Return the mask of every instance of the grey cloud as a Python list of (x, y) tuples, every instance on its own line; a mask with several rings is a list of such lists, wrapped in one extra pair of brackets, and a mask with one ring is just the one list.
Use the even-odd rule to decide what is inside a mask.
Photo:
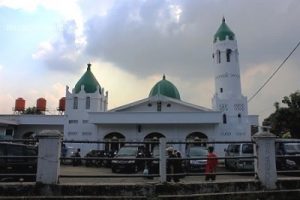
[(77, 27), (75, 21), (71, 20), (64, 23), (60, 32), (59, 31), (60, 36), (51, 42), (50, 41), (51, 49), (42, 49), (42, 51), (45, 51), (44, 55), (40, 56), (39, 55), (39, 59), (43, 61), (46, 67), (51, 70), (58, 71), (62, 71), (70, 73), (75, 73), (79, 71), (86, 61), (84, 60), (85, 56), (79, 53), (83, 47), (76, 45), (76, 39), (75, 32)]
[[(213, 75), (211, 56), (213, 35), (220, 24), (222, 15), (226, 16), (228, 24), (236, 34), (239, 44), (242, 68), (243, 71), (257, 63), (265, 63), (276, 60), (281, 60), (288, 52), (297, 40), (300, 29), (296, 26), (300, 9), (296, 1), (257, 1), (189, 1), (148, 0), (144, 1), (116, 1), (106, 16), (95, 16), (87, 21), (85, 25), (86, 29), (85, 33), (87, 39), (86, 54), (115, 64), (117, 66), (137, 75), (146, 76), (155, 73), (167, 73), (185, 78), (201, 78)], [(171, 4), (178, 4), (182, 10), (181, 18), (178, 23), (173, 20), (170, 11)]]

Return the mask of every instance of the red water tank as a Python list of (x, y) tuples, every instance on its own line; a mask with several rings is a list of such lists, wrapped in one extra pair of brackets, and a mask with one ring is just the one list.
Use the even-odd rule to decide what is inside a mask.
[(58, 110), (61, 111), (65, 111), (65, 97), (62, 97), (59, 101), (59, 106)]
[(38, 100), (37, 98), (37, 102), (36, 106), (38, 111), (46, 111), (46, 99), (43, 98), (39, 98)]
[(24, 111), (25, 109), (25, 100), (24, 99), (20, 97), (21, 98), (16, 99), (15, 104), (15, 111)]

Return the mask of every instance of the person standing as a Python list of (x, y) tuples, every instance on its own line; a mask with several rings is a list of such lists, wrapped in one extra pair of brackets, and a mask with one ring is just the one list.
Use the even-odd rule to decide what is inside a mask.
[(214, 181), (216, 178), (216, 168), (218, 163), (218, 159), (216, 154), (214, 152), (214, 148), (213, 146), (209, 146), (208, 149), (207, 162), (205, 170), (205, 181), (211, 180), (210, 179)]

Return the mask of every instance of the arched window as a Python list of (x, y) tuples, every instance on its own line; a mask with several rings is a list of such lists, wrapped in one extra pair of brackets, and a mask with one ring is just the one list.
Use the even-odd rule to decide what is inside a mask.
[(162, 103), (160, 102), (161, 101), (157, 102), (157, 111), (160, 112), (161, 110)]
[(230, 62), (230, 59), (232, 51), (231, 49), (227, 49), (226, 52), (226, 58), (227, 62)]
[(221, 54), (220, 50), (218, 50), (216, 51), (217, 57), (217, 63), (221, 63)]
[(223, 124), (226, 124), (227, 123), (227, 119), (226, 114), (223, 114)]
[(73, 109), (78, 109), (78, 97), (74, 97), (73, 104)]
[(90, 109), (90, 97), (86, 97), (86, 109)]

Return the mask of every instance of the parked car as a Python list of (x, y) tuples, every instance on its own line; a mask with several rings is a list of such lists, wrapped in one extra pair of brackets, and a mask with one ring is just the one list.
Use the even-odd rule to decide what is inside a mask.
[(189, 147), (186, 152), (186, 158), (200, 158), (196, 160), (186, 160), (186, 170), (189, 171), (204, 171), (207, 163), (207, 159), (206, 158), (208, 154), (206, 147), (200, 146), (191, 146), (193, 147)]
[[(144, 161), (135, 160), (136, 158), (140, 158), (144, 157), (141, 150), (141, 146), (124, 146), (122, 147), (121, 147), (115, 156), (116, 159), (111, 161), (111, 166), (112, 172), (130, 171), (135, 173), (144, 168)], [(119, 158), (124, 159), (133, 159), (131, 160), (118, 160)]]
[(73, 157), (73, 156), (76, 151), (76, 149), (74, 147), (63, 145), (61, 149), (61, 157), (65, 157), (70, 158), (68, 159), (61, 159), (61, 164), (68, 165), (68, 164), (72, 164), (72, 159), (70, 159), (72, 157)]
[(88, 167), (93, 166), (97, 167), (101, 167), (103, 166), (105, 162), (104, 161), (106, 160), (94, 159), (91, 158), (103, 158), (107, 157), (107, 153), (103, 150), (92, 150), (86, 154), (85, 158), (89, 157), (90, 159), (85, 160), (85, 165)]
[[(300, 140), (285, 139), (281, 139), (276, 141), (275, 150), (276, 148), (276, 168), (279, 170), (295, 170), (300, 169)], [(285, 157), (280, 157), (280, 156), (284, 156)]]
[[(21, 174), (18, 176), (1, 176), (0, 179), (2, 181), (17, 181), (23, 179), (21, 180), (28, 181), (33, 181), (35, 180), (35, 176), (29, 176), (25, 174), (36, 174), (37, 168), (37, 158), (11, 158), (7, 157), (9, 158), (0, 158), (0, 173), (3, 174)], [(36, 156), (38, 155), (38, 151), (37, 146), (21, 144), (4, 142), (0, 142), (0, 156)]]
[(245, 170), (250, 171), (254, 170), (254, 158), (234, 158), (237, 157), (247, 157), (254, 156), (253, 145), (254, 144), (248, 143), (242, 143), (240, 144), (229, 144), (227, 148), (226, 150), (225, 148), (225, 167), (234, 171), (241, 171)]

